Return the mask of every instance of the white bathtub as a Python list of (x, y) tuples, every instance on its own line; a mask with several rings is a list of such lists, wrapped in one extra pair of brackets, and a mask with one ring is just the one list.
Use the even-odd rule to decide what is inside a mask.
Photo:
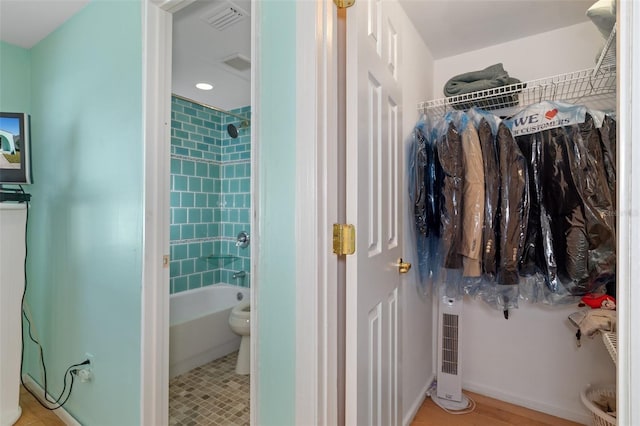
[(232, 332), (228, 324), (229, 313), (238, 302), (238, 293), (243, 294), (243, 300), (247, 300), (250, 296), (249, 289), (225, 284), (218, 284), (174, 294), (170, 296), (170, 361), (169, 374), (171, 378), (237, 350), (240, 344), (240, 337)]

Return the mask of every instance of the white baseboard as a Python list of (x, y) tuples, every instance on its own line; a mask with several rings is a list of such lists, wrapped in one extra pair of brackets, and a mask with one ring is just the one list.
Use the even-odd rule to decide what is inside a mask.
[(576, 422), (582, 424), (590, 424), (592, 418), (587, 409), (580, 411), (569, 410), (565, 408), (551, 405), (537, 401), (532, 400), (519, 397), (485, 385), (466, 381), (463, 381), (463, 389), (489, 397), (551, 415)]
[(426, 397), (426, 393), (435, 378), (435, 375), (432, 375), (418, 396), (409, 409), (406, 413), (403, 420), (403, 425), (407, 426), (411, 424), (424, 401)]
[[(77, 420), (62, 407), (53, 411), (53, 413), (57, 415), (67, 426), (82, 426)], [(27, 388), (40, 397), (40, 399), (44, 399), (44, 391), (42, 387), (37, 383), (28, 375), (24, 374), (23, 379), (24, 383)], [(55, 398), (53, 396), (49, 395), (51, 398)]]

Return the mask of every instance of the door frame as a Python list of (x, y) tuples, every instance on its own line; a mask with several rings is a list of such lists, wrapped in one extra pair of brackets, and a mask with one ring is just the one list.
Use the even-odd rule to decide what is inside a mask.
[(337, 54), (337, 8), (331, 0), (296, 2), (296, 140), (301, 141), (296, 147), (296, 282), (300, 284), (296, 286), (296, 389), (295, 414), (296, 424), (339, 424), (338, 395), (338, 260), (331, 247), (332, 224), (338, 222), (338, 199), (330, 194), (338, 194), (338, 181)]
[[(296, 287), (296, 383), (295, 417), (297, 424), (337, 424), (337, 358), (336, 289), (337, 259), (331, 252), (331, 226), (335, 221), (337, 205), (333, 200), (323, 203), (327, 195), (336, 192), (336, 133), (336, 8), (331, 0), (315, 0), (307, 2), (290, 2), (296, 9), (296, 95), (297, 113), (295, 120), (298, 140), (305, 141), (296, 147), (296, 235), (296, 281), (306, 283)], [(167, 425), (168, 420), (169, 269), (163, 262), (169, 247), (169, 222), (170, 141), (171, 47), (172, 15), (196, 0), (143, 0), (143, 55), (145, 182), (145, 215), (144, 250), (141, 305), (141, 425)], [(258, 424), (259, 354), (258, 326), (259, 274), (259, 235), (253, 233), (251, 249), (253, 278), (251, 302), (256, 308), (251, 311), (251, 369), (250, 420), (253, 425)], [(260, 2), (251, 1), (251, 52), (252, 109), (260, 106)], [(259, 188), (258, 173), (260, 114), (254, 113), (252, 120), (251, 187), (254, 195)], [(260, 229), (259, 203), (256, 197), (252, 202), (251, 229)]]
[(171, 40), (172, 16), (150, 1), (145, 1), (141, 3), (143, 22), (143, 138), (145, 164), (144, 201), (143, 263), (141, 299), (140, 425), (168, 425), (169, 366), (169, 275), (168, 260), (170, 215), (169, 206), (170, 155), (170, 98), (166, 95), (171, 93)]
[(637, 143), (640, 136), (640, 123), (637, 119), (640, 115), (640, 69), (639, 45), (633, 43), (640, 37), (640, 6), (633, 0), (623, 0), (618, 3), (618, 99), (618, 167), (617, 171), (618, 185), (617, 221), (618, 243), (617, 299), (618, 321), (618, 360), (617, 365), (618, 407), (618, 424), (638, 424), (640, 420), (640, 406), (632, 403), (640, 399), (640, 368), (632, 368), (632, 362), (640, 363), (640, 337), (632, 328), (640, 326), (640, 291), (633, 289), (631, 283), (634, 278), (640, 276), (640, 264), (637, 260), (640, 255), (640, 241), (636, 238), (640, 227), (640, 170), (637, 166), (640, 162), (640, 150)]
[[(162, 268), (162, 257), (168, 249), (168, 195), (165, 190), (169, 173), (168, 154), (163, 158), (162, 150), (168, 151), (168, 125), (166, 104), (168, 100), (159, 95), (170, 92), (170, 65), (167, 72), (160, 71), (170, 58), (167, 12), (194, 0), (145, 0), (143, 4), (144, 78), (145, 221), (142, 288), (141, 345), (141, 424), (163, 425), (168, 423), (168, 270)], [(631, 360), (640, 361), (640, 336), (631, 334), (632, 326), (640, 326), (640, 291), (631, 291), (630, 279), (640, 275), (640, 240), (631, 237), (631, 231), (640, 229), (640, 190), (633, 184), (640, 181), (640, 170), (633, 164), (640, 164), (640, 150), (632, 148), (632, 136), (640, 137), (640, 123), (631, 119), (640, 115), (640, 87), (632, 83), (640, 80), (640, 56), (631, 54), (639, 49), (632, 43), (640, 31), (640, 7), (629, 0), (622, 0), (618, 8), (620, 26), (618, 40), (619, 64), (619, 112), (620, 119), (618, 169), (619, 183), (618, 222), (619, 244), (618, 275), (618, 313), (619, 341), (618, 354), (619, 420), (622, 425), (640, 421), (640, 406), (631, 402), (640, 398), (640, 369), (631, 370)], [(331, 258), (319, 261), (318, 252), (324, 253), (328, 235), (323, 233), (329, 209), (321, 216), (305, 217), (305, 213), (319, 207), (309, 197), (297, 198), (296, 206), (297, 228), (301, 233), (308, 226), (317, 231), (300, 236), (308, 239), (306, 246), (316, 243), (314, 252), (298, 252), (298, 271), (309, 265), (308, 273), (296, 272), (299, 279), (318, 273), (324, 274), (324, 279), (310, 281), (319, 286), (303, 285), (296, 286), (298, 306), (296, 316), (305, 329), (315, 331), (307, 336), (296, 335), (296, 347), (302, 350), (301, 341), (314, 341), (323, 355), (319, 358), (303, 350), (296, 352), (296, 419), (332, 419), (331, 409), (335, 409), (334, 371), (330, 361), (337, 336), (334, 326), (325, 327), (329, 318), (319, 315), (331, 313)], [(305, 86), (319, 108), (304, 118), (301, 110), (296, 118), (296, 129), (312, 121), (317, 142), (330, 138), (331, 120), (320, 113), (335, 105), (334, 100), (323, 98), (322, 93), (336, 83), (331, 61), (335, 54), (335, 42), (327, 15), (334, 4), (329, 0), (316, 0), (308, 2), (299, 2), (296, 23), (299, 32), (305, 27), (315, 33), (313, 48), (308, 45), (309, 33), (297, 43), (297, 76), (310, 65), (301, 63), (302, 59), (314, 58), (317, 69), (328, 70), (326, 74), (309, 74), (305, 84), (300, 77), (295, 85), (299, 95)], [(259, 57), (255, 48), (252, 52), (254, 90), (253, 105), (259, 105)], [(259, 7), (252, 1), (252, 43), (259, 49)], [(299, 154), (318, 173), (328, 166), (311, 152)], [(252, 383), (251, 404), (251, 424), (259, 418), (255, 402), (257, 383)], [(252, 370), (254, 381), (258, 380), (258, 350), (252, 352)], [(298, 167), (299, 179), (319, 176)], [(328, 295), (325, 305), (318, 302), (318, 295)], [(332, 145), (328, 143), (325, 151), (330, 159)], [(302, 412), (302, 407), (314, 407), (308, 414)], [(259, 222), (259, 214), (254, 206), (254, 220)], [(301, 303), (314, 309), (304, 312)], [(256, 340), (252, 337), (254, 349), (258, 349)], [(327, 395), (323, 403), (317, 396)], [(252, 174), (256, 165), (252, 157)], [(252, 128), (260, 124), (252, 121)], [(252, 136), (257, 142), (257, 131)], [(252, 327), (257, 325), (252, 317)], [(310, 420), (304, 424), (318, 423)]]

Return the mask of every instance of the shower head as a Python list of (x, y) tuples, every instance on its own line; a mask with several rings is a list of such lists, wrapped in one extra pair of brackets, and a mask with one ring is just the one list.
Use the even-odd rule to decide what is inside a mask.
[(234, 139), (238, 137), (238, 130), (234, 124), (229, 124), (227, 127), (227, 131), (230, 137)]
[(227, 127), (227, 131), (230, 137), (234, 139), (238, 137), (238, 130), (247, 128), (250, 126), (250, 122), (248, 120), (244, 120), (239, 123), (238, 127), (237, 127), (233, 124), (229, 124)]

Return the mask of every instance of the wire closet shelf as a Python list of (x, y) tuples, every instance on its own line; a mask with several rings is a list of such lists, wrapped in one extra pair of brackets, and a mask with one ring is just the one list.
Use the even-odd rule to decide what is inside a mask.
[(576, 104), (581, 104), (593, 109), (608, 112), (616, 111), (616, 68), (615, 37), (616, 31), (615, 26), (608, 39), (594, 68), (587, 69), (490, 89), (422, 102), (418, 106), (418, 111), (431, 116), (441, 116), (451, 110), (466, 110), (474, 106), (480, 108), (492, 111), (498, 115), (507, 117), (513, 115), (526, 106), (547, 100), (552, 101), (561, 101)]

